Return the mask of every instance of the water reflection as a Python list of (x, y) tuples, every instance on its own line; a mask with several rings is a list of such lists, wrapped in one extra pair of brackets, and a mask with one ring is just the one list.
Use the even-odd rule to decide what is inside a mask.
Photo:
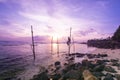
[[(30, 69), (31, 71), (32, 61), (33, 59), (31, 47), (28, 43), (28, 45), (11, 46), (0, 46), (0, 67), (1, 65), (0, 69), (1, 73), (0, 71), (0, 78), (1, 76), (4, 77), (11, 76), (11, 74), (8, 74), (12, 71), (12, 72), (15, 71), (13, 72), (21, 71), (25, 69), (27, 69), (24, 71), (28, 71), (28, 72), (32, 74), (35, 72), (29, 72), (28, 70)], [(58, 45), (55, 42), (52, 46), (53, 48), (52, 55), (51, 52), (51, 44), (37, 44), (36, 49), (35, 47), (36, 51), (36, 63), (41, 66), (41, 65), (45, 66), (59, 60), (62, 60), (63, 58), (62, 54), (63, 55), (67, 53), (68, 53), (68, 46), (65, 44), (59, 44), (59, 56), (60, 54), (59, 58), (57, 52), (58, 48), (57, 50)], [(83, 44), (75, 44), (75, 51), (78, 52), (84, 53), (89, 52), (95, 49), (96, 48), (88, 48), (87, 45)], [(74, 51), (73, 45), (71, 48), (71, 53), (75, 52)], [(7, 72), (9, 73), (6, 75), (5, 75), (6, 73)], [(36, 66), (35, 69), (37, 69)], [(28, 76), (30, 75), (29, 73)], [(3, 76), (4, 74), (5, 76)]]

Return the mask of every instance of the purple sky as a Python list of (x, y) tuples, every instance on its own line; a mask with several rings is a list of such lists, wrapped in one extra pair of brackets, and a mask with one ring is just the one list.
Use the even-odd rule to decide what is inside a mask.
[[(59, 35), (59, 37), (64, 37), (68, 36), (69, 32), (69, 28), (72, 27), (72, 35), (74, 36), (75, 40), (85, 40), (95, 38), (104, 38), (112, 35), (120, 24), (120, 4), (119, 6), (120, 0), (0, 0), (0, 40), (19, 40), (20, 38), (24, 40), (26, 40), (26, 38), (31, 36), (30, 30), (30, 26), (33, 25), (34, 29), (34, 35), (39, 37), (40, 38), (44, 38), (39, 40), (42, 40), (46, 37), (54, 35)], [(24, 39), (22, 38), (25, 37)]]

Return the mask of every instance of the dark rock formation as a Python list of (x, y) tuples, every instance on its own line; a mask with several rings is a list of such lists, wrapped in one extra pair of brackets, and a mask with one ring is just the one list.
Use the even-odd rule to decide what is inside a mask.
[(116, 74), (114, 75), (117, 80), (120, 80), (120, 74)]
[(113, 49), (118, 48), (120, 48), (120, 25), (112, 37), (111, 39), (110, 37), (106, 39), (95, 39), (89, 40), (87, 41), (87, 45), (90, 46), (101, 48), (111, 49), (109, 48)]
[(119, 42), (120, 42), (120, 25), (112, 37), (112, 40)]
[(105, 65), (99, 65), (97, 66), (93, 69), (93, 70), (97, 72), (102, 72), (104, 69)]
[(103, 80), (114, 80), (113, 75), (109, 73), (108, 72)]
[(110, 66), (105, 66), (104, 70), (108, 72), (116, 73), (115, 69)]

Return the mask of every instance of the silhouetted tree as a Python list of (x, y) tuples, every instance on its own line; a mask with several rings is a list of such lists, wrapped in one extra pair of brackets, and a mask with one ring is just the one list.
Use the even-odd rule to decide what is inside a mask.
[(120, 42), (120, 25), (112, 37), (112, 40)]

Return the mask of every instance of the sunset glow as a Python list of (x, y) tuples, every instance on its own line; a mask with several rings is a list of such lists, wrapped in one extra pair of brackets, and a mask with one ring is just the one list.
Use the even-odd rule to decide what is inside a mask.
[(119, 24), (120, 18), (119, 13), (120, 15), (120, 9), (117, 7), (120, 7), (120, 5), (117, 3), (120, 3), (120, 1), (118, 0), (72, 0), (27, 0), (29, 1), (23, 0), (18, 0), (20, 1), (12, 0), (0, 0), (0, 38), (1, 36), (0, 40), (19, 40), (19, 38), (28, 38), (26, 39), (30, 40), (31, 33), (30, 32), (30, 26), (33, 25), (34, 32), (34, 36), (39, 36), (40, 39), (44, 41), (43, 39), (48, 39), (48, 37), (54, 36), (54, 40), (56, 40), (57, 36), (60, 40), (60, 38), (69, 36), (69, 29), (71, 26), (73, 30), (72, 33), (77, 40), (80, 41), (87, 40), (93, 38), (105, 38), (109, 36), (112, 36), (114, 31), (115, 31)]

